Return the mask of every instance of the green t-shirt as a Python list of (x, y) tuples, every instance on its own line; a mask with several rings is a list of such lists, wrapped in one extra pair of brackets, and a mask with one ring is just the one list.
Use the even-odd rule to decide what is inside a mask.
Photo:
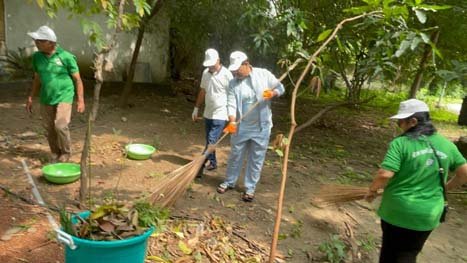
[(40, 104), (55, 105), (59, 103), (72, 103), (74, 95), (74, 84), (71, 75), (79, 71), (75, 56), (59, 47), (57, 47), (56, 52), (49, 57), (47, 57), (43, 52), (35, 52), (33, 55), (32, 60), (34, 72), (38, 73), (41, 82), (40, 97)]
[(445, 171), (453, 171), (466, 162), (462, 155), (454, 144), (439, 134), (434, 134), (429, 137), (425, 136), (415, 139), (404, 136), (397, 137), (391, 143), (384, 159), (381, 165), (382, 169), (395, 172), (394, 176), (390, 179), (384, 191), (378, 214), (383, 220), (393, 225), (400, 227), (418, 231), (428, 231), (436, 228), (439, 224), (439, 220), (444, 206), (443, 191), (440, 182), (438, 170), (438, 163), (432, 149), (427, 141), (429, 140), (438, 153), (443, 167)]

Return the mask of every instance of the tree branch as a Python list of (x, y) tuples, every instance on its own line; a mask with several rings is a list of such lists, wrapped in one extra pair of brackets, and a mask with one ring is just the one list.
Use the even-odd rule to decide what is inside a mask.
[(313, 54), (310, 58), (298, 81), (294, 85), (294, 89), (292, 93), (291, 106), (290, 112), (291, 116), (291, 125), (288, 137), (289, 143), (286, 145), (285, 150), (282, 168), (282, 175), (279, 195), (277, 203), (277, 209), (274, 230), (271, 246), (270, 252), (269, 263), (273, 263), (275, 259), (276, 255), (276, 250), (281, 219), (282, 215), (282, 210), (283, 200), (287, 175), (287, 169), (290, 147), (297, 124), (295, 118), (295, 108), (296, 100), (298, 89), (311, 68), (317, 57), (324, 48), (336, 37), (337, 33), (343, 26), (346, 23), (360, 19), (364, 17), (377, 14), (381, 14), (381, 11), (375, 11), (369, 13), (360, 15), (342, 20), (335, 28), (330, 36), (326, 40)]

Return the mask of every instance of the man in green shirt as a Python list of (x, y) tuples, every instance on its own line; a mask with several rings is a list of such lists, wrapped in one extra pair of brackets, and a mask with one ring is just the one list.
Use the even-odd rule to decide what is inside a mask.
[(47, 137), (50, 149), (52, 154), (51, 161), (67, 162), (71, 154), (71, 143), (68, 125), (71, 119), (72, 105), (76, 87), (77, 101), (77, 112), (81, 113), (85, 111), (85, 106), (83, 92), (83, 84), (79, 72), (75, 56), (68, 52), (57, 46), (57, 38), (53, 30), (46, 26), (41, 26), (37, 31), (28, 33), (33, 39), (38, 50), (33, 55), (32, 62), (33, 64), (34, 76), (31, 92), (27, 100), (26, 108), (29, 113), (32, 113), (32, 106), (33, 98), (40, 90), (40, 109), (43, 125), (47, 132)]

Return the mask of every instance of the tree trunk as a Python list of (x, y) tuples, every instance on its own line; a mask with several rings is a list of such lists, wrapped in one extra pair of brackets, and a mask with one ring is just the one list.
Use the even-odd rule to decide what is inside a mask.
[(445, 94), (445, 91), (447, 87), (447, 81), (444, 81), (444, 84), (441, 90), (438, 101), (436, 107), (438, 107), (438, 108), (442, 106), (442, 101)]
[[(419, 67), (415, 76), (414, 81), (411, 87), (409, 95), (409, 98), (416, 98), (416, 94), (420, 87), (423, 77), (423, 73), (426, 67), (427, 62), (430, 56), (432, 51), (432, 47), (428, 44), (425, 44), (425, 49), (419, 65)], [(434, 44), (436, 45), (437, 43), (440, 32), (439, 30), (432, 33), (430, 41)]]
[(4, 0), (0, 0), (0, 56), (6, 55), (6, 46), (5, 27), (4, 6)]
[(133, 53), (132, 59), (129, 67), (127, 77), (124, 88), (121, 94), (119, 103), (121, 107), (125, 106), (128, 102), (128, 98), (131, 93), (133, 85), (134, 75), (135, 75), (136, 65), (140, 50), (145, 31), (145, 27), (144, 23), (143, 23), (138, 30), (138, 34), (137, 39)]
[(465, 158), (467, 158), (467, 136), (461, 136), (455, 143), (461, 153), (464, 157)]
[(96, 81), (94, 88), (93, 102), (91, 111), (88, 117), (88, 128), (86, 134), (80, 161), (81, 178), (80, 179), (80, 203), (82, 204), (85, 202), (86, 198), (90, 192), (91, 180), (91, 169), (90, 152), (92, 133), (92, 126), (97, 117), (99, 106), (100, 93), (103, 81), (103, 72), (106, 67), (106, 56), (110, 53), (116, 42), (116, 38), (122, 27), (122, 16), (126, 0), (120, 0), (119, 2), (118, 17), (116, 29), (109, 42), (109, 44), (105, 49), (101, 49), (94, 60), (94, 67), (95, 71), (94, 74)]
[(129, 66), (127, 77), (124, 88), (119, 99), (119, 103), (121, 107), (127, 105), (130, 94), (131, 94), (136, 67), (136, 65), (144, 36), (146, 28), (147, 23), (158, 13), (162, 6), (164, 0), (158, 0), (153, 7), (149, 16), (146, 17), (142, 22), (138, 30), (138, 34), (137, 39), (133, 53), (131, 62)]
[[(99, 107), (99, 103), (100, 93), (103, 81), (103, 74), (105, 51), (103, 51), (97, 55), (94, 61), (95, 75), (96, 82), (94, 86), (94, 91), (92, 107), (91, 111), (88, 117), (88, 125), (85, 137), (80, 163), (81, 174), (80, 183), (80, 203), (84, 204), (88, 195), (90, 187), (91, 182), (90, 155), (91, 139), (92, 133), (92, 127), (97, 117)], [(92, 199), (88, 198), (89, 202)]]
[(458, 119), (458, 124), (461, 125), (466, 126), (467, 124), (467, 96), (465, 97), (464, 97), (460, 112)]

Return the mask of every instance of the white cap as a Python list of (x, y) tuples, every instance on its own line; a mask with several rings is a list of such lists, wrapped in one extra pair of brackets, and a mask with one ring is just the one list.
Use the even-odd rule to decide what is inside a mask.
[(33, 32), (28, 32), (27, 34), (35, 40), (46, 40), (54, 42), (58, 41), (57, 40), (57, 38), (53, 30), (47, 26), (41, 26), (37, 31)]
[(404, 119), (409, 117), (415, 113), (420, 112), (429, 112), (429, 109), (426, 103), (422, 101), (415, 99), (410, 99), (400, 103), (399, 109), (397, 114), (389, 118), (394, 119)]
[(207, 49), (205, 53), (205, 59), (203, 63), (203, 66), (206, 67), (210, 67), (215, 65), (219, 59), (219, 57), (218, 52), (214, 49), (210, 48), (212, 49)]
[(247, 55), (244, 53), (240, 51), (235, 51), (231, 53), (230, 58), (230, 64), (228, 68), (230, 71), (234, 71), (238, 70), (242, 63), (248, 59)]

